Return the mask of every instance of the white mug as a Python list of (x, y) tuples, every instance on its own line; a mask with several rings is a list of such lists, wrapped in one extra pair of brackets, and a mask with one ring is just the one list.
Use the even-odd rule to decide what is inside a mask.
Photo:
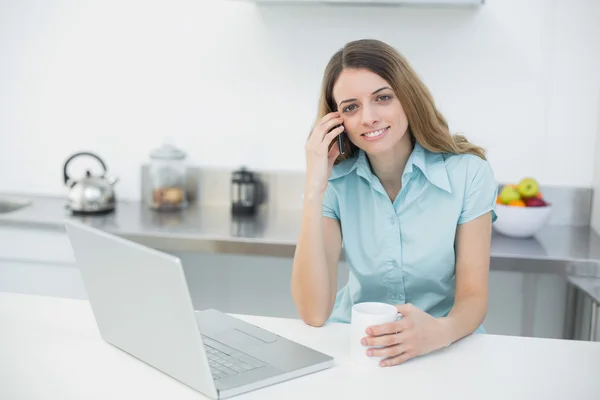
[(361, 364), (372, 366), (379, 366), (380, 361), (387, 357), (379, 357), (367, 356), (366, 352), (370, 348), (385, 347), (383, 346), (364, 346), (360, 343), (362, 338), (369, 336), (365, 331), (368, 327), (396, 321), (399, 315), (396, 307), (387, 303), (373, 302), (356, 303), (352, 308), (350, 344), (350, 354), (352, 359)]

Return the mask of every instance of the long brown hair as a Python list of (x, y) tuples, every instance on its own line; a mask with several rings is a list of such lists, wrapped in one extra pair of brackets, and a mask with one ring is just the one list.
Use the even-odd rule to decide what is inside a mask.
[[(485, 160), (485, 150), (471, 143), (462, 135), (452, 135), (449, 131), (447, 121), (437, 109), (431, 93), (421, 80), (405, 58), (394, 48), (383, 42), (371, 39), (364, 39), (350, 42), (332, 56), (325, 69), (322, 81), (317, 120), (329, 113), (338, 110), (333, 97), (333, 87), (343, 69), (347, 68), (360, 69), (366, 69), (377, 74), (389, 83), (399, 100), (405, 112), (408, 122), (408, 131), (411, 135), (412, 140), (417, 142), (430, 151), (439, 153), (474, 154)], [(358, 149), (345, 135), (344, 140), (345, 154), (338, 156), (336, 163), (353, 156)], [(331, 145), (337, 144), (335, 139)]]

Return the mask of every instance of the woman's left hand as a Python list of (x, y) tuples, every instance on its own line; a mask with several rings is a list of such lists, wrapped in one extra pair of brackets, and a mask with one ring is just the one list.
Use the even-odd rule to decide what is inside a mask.
[(437, 350), (448, 345), (445, 338), (446, 334), (443, 323), (439, 320), (409, 303), (395, 306), (402, 315), (401, 319), (397, 321), (367, 328), (366, 332), (368, 336), (362, 339), (361, 344), (368, 346), (386, 346), (378, 349), (374, 348), (367, 350), (367, 356), (388, 357), (380, 362), (380, 366), (390, 366), (402, 363), (411, 358)]

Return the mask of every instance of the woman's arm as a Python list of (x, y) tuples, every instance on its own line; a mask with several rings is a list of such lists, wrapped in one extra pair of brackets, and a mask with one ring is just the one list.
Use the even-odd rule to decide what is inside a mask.
[(492, 224), (491, 211), (469, 222), (458, 226), (455, 242), (456, 260), (455, 282), (456, 286), (454, 305), (447, 317), (439, 318), (443, 324), (447, 342), (451, 343), (470, 334), (478, 328), (485, 318), (488, 306), (488, 283)]
[[(291, 284), (292, 296), (301, 317), (308, 325), (322, 326), (330, 316), (335, 300), (337, 288), (337, 271), (342, 242), (340, 224), (331, 197), (327, 197), (328, 182), (335, 160), (340, 154), (338, 146), (330, 146), (331, 142), (343, 131), (342, 119), (337, 111), (326, 115), (316, 124), (305, 146), (307, 167), (304, 203), (300, 233), (294, 257)], [(325, 198), (330, 200), (324, 203)]]
[(322, 200), (314, 201), (306, 200), (304, 208), (301, 231), (296, 248), (293, 264), (291, 289), (293, 298), (300, 316), (305, 323), (314, 326), (322, 326), (329, 317), (332, 311), (337, 290), (337, 274), (342, 242), (340, 224), (336, 219), (322, 216)]

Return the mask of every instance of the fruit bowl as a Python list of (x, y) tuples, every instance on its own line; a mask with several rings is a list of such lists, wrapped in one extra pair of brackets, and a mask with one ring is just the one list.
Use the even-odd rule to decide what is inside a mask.
[(543, 198), (536, 180), (528, 177), (521, 180), (518, 185), (510, 184), (506, 185), (501, 189), (496, 202), (496, 213), (498, 218), (493, 225), (498, 232), (506, 236), (517, 238), (526, 238), (534, 235), (547, 224), (553, 207)]
[(526, 238), (534, 235), (547, 224), (552, 209), (551, 205), (539, 207), (516, 207), (500, 204), (496, 204), (496, 213), (498, 218), (493, 225), (498, 232), (506, 236), (517, 238)]

